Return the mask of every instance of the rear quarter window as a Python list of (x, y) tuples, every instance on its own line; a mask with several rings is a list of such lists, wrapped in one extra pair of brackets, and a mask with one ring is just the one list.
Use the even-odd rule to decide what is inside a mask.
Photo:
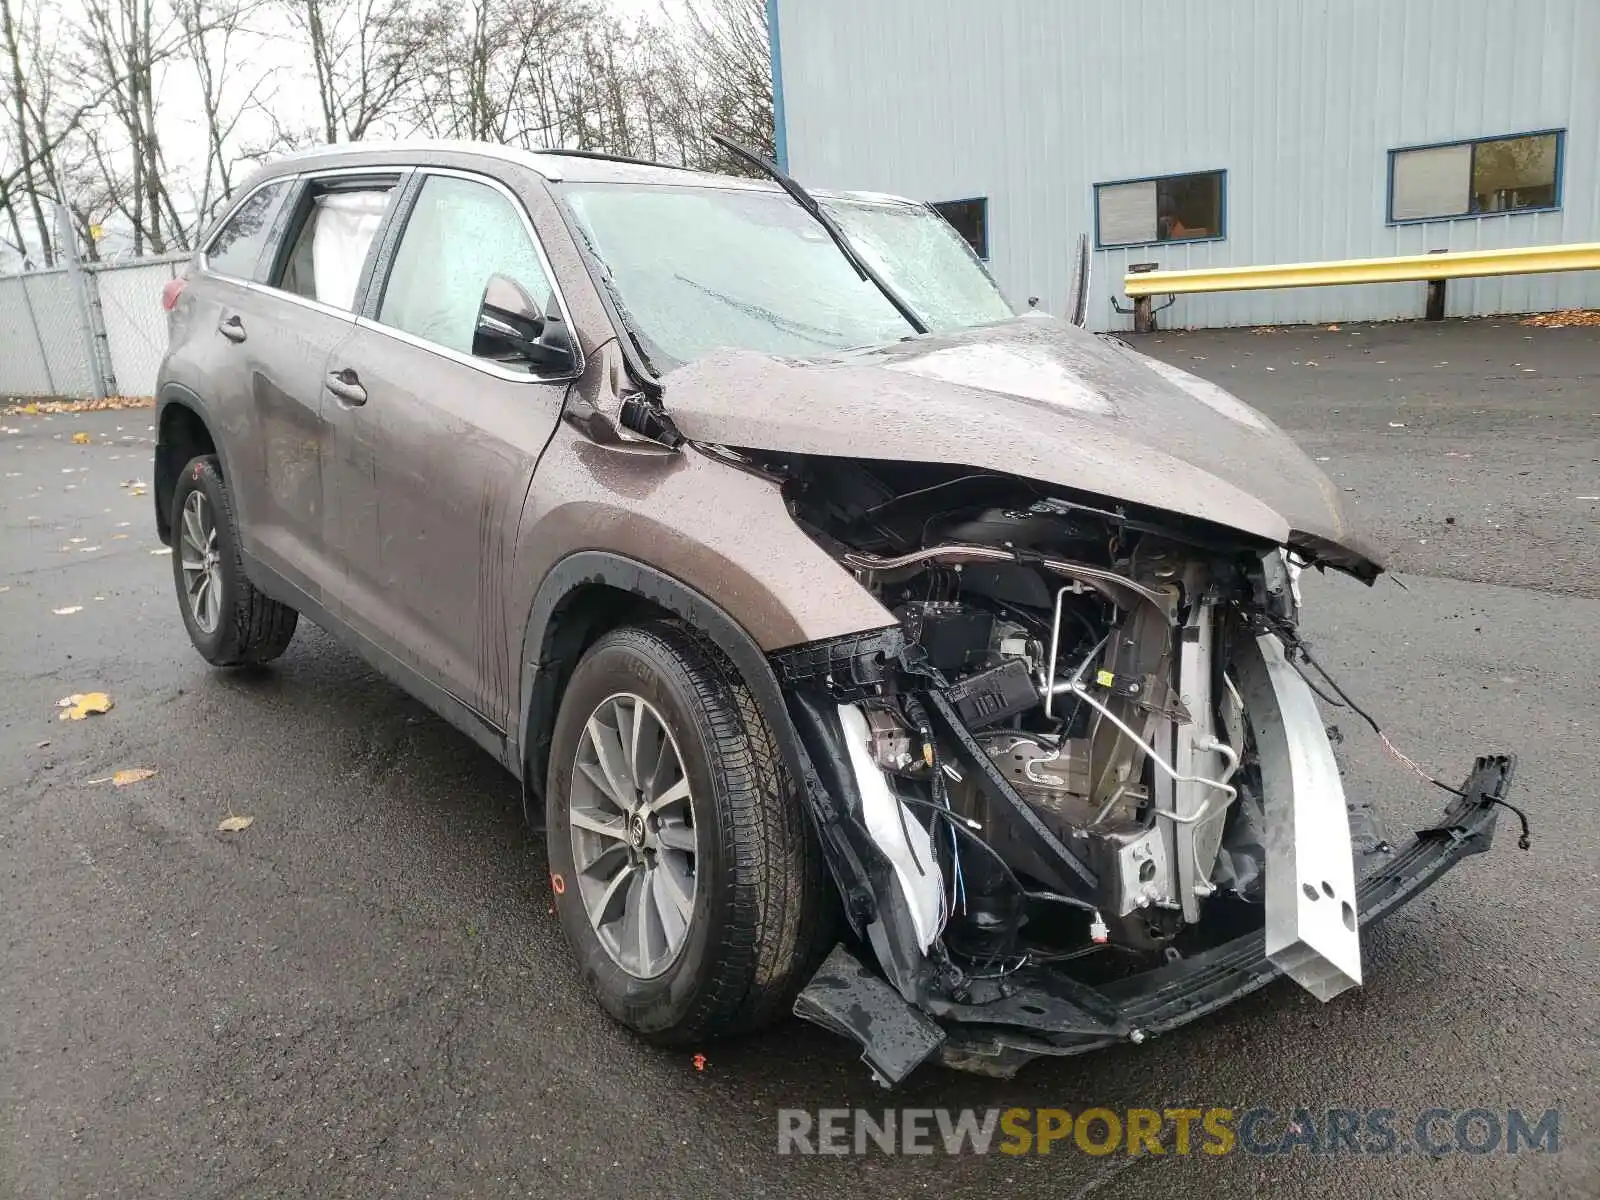
[(206, 266), (211, 272), (244, 280), (252, 279), (263, 248), (268, 240), (275, 216), (289, 189), (290, 181), (284, 180), (265, 184), (251, 194), (226, 221), (206, 249)]

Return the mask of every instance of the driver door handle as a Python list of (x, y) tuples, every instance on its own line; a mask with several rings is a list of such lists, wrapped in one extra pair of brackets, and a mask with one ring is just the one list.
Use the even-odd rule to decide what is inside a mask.
[(338, 371), (330, 372), (325, 381), (325, 389), (347, 405), (357, 406), (365, 404), (368, 398), (366, 390), (360, 383), (358, 375), (353, 369), (347, 368)]
[(241, 319), (236, 313), (223, 317), (218, 326), (219, 333), (234, 343), (241, 343), (246, 340), (246, 332)]

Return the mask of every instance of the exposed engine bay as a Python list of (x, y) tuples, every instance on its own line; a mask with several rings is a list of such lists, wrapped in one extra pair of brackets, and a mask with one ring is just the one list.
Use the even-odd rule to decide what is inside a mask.
[[(1282, 551), (1181, 541), (1123, 516), (1031, 491), (1004, 477), (960, 474), (906, 496), (878, 497), (879, 475), (833, 462), (803, 493), (826, 497), (813, 529), (843, 547), (839, 558), (899, 618), (911, 691), (891, 689), (858, 705), (874, 765), (889, 777), (889, 790), (935, 829), (914, 868), (943, 880), (937, 927), (952, 955), (988, 966), (1014, 960), (1053, 926), (1083, 926), (1094, 941), (1151, 950), (1171, 941), (1219, 886), (1261, 903), (1260, 788), (1237, 683), (1227, 669), (1233, 642), (1295, 619), (1291, 561)], [(997, 775), (1009, 783), (1039, 823), (1097, 878), (1087, 896), (1082, 874), (1029, 842), (973, 777), (942, 753), (915, 683), (938, 687)], [(1041, 915), (1026, 912), (1029, 896), (1054, 895), (1088, 901), (1090, 908), (1058, 901)], [(1240, 798), (1232, 847), (1218, 867), (1224, 829)]]
[[(877, 633), (799, 647), (772, 656), (795, 724), (828, 792), (853, 799), (822, 822), (864, 831), (870, 846), (841, 835), (831, 856), (849, 917), (899, 996), (937, 1021), (922, 1033), (952, 1064), (992, 1070), (997, 1062), (1145, 1035), (1134, 1021), (1100, 1011), (1100, 1037), (1075, 1027), (1073, 1012), (1096, 1010), (1078, 984), (1118, 987), (1253, 932), (1274, 967), (1325, 1000), (1361, 982), (1355, 846), (1363, 860), (1393, 852), (1365, 813), (1353, 823), (1322, 720), (1294, 654), (1301, 571), (1315, 560), (1226, 529), (1077, 496), (1012, 476), (924, 465), (738, 452), (741, 465), (781, 479), (792, 517), (884, 605), (898, 623)], [(852, 959), (803, 993), (797, 1011), (861, 1039), (881, 1079), (899, 1074), (835, 1001), (867, 984)], [(979, 1021), (993, 1036), (963, 1043), (947, 1036), (949, 1021)]]

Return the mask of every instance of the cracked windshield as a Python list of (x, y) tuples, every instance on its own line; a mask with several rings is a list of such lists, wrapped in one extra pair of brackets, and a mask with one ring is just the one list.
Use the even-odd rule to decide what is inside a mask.
[[(565, 201), (607, 272), (625, 317), (659, 370), (694, 359), (718, 348), (743, 348), (776, 355), (809, 356), (900, 339), (913, 331), (874, 284), (860, 278), (820, 224), (786, 193), (768, 190), (581, 185), (565, 190)], [(822, 201), (857, 250), (936, 332), (1005, 319), (1015, 313), (966, 244), (938, 215), (916, 205), (831, 199)]]

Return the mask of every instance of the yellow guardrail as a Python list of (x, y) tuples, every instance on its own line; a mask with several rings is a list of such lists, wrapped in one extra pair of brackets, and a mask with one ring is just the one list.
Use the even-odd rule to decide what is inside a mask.
[(1127, 273), (1124, 284), (1127, 296), (1136, 298), (1160, 295), (1356, 284), (1419, 281), (1600, 269), (1600, 243), (1422, 254), (1373, 259), (1262, 266), (1227, 267)]

